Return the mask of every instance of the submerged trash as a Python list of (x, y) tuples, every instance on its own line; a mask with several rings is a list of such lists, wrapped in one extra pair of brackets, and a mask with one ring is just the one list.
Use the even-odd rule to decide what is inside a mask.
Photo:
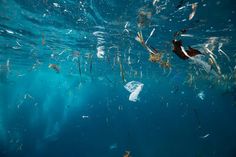
[(90, 117), (87, 115), (82, 115), (82, 119), (88, 119)]
[(184, 37), (194, 37), (194, 35), (190, 34), (182, 34), (179, 36)]
[(104, 50), (104, 46), (98, 46), (97, 49), (97, 57), (100, 58), (104, 58), (104, 54), (105, 54)]
[(125, 24), (123, 32), (125, 32), (129, 33), (129, 31), (128, 27), (130, 27), (130, 23), (129, 22), (125, 22), (127, 23)]
[(146, 45), (148, 41), (151, 37), (155, 31), (155, 29), (154, 27), (150, 34), (146, 41), (145, 42)]
[(182, 41), (180, 40), (173, 40), (172, 42), (174, 47), (173, 48), (173, 52), (180, 58), (184, 60), (185, 60), (192, 57), (197, 55), (202, 54), (201, 52), (193, 48), (192, 49), (189, 45), (189, 50), (186, 50), (186, 54), (184, 50), (183, 51)]
[(53, 3), (53, 6), (57, 8), (59, 8), (61, 6), (57, 3)]
[(33, 99), (35, 98), (31, 96), (31, 95), (27, 93), (24, 95), (24, 99)]
[(219, 43), (218, 50), (218, 51), (220, 54), (224, 54), (228, 61), (230, 61), (230, 59), (228, 55), (221, 49), (223, 45), (223, 43)]
[(149, 57), (149, 61), (156, 63), (161, 61), (162, 55), (162, 53), (158, 53), (156, 54), (150, 53)]
[(140, 30), (137, 34), (137, 37), (136, 35), (135, 40), (139, 42), (149, 53), (156, 54), (157, 52), (154, 48), (154, 50), (147, 45), (144, 41), (144, 39), (141, 31)]
[[(180, 40), (173, 40), (173, 43), (174, 47), (173, 52), (180, 58), (184, 60), (189, 59), (195, 64), (199, 65), (208, 73), (210, 73), (217, 77), (219, 77), (219, 75), (217, 75), (222, 73), (221, 72), (220, 68), (216, 62), (217, 61), (213, 60), (216, 66), (218, 71), (218, 74), (212, 68), (211, 64), (210, 64), (203, 60), (204, 55), (199, 51), (195, 49), (194, 49), (189, 46), (189, 50), (185, 50), (183, 46), (182, 45), (182, 41)], [(212, 59), (214, 59), (215, 58), (211, 55), (210, 55)]]
[(161, 0), (153, 0), (153, 5), (154, 5), (160, 1)]
[(49, 64), (49, 66), (48, 67), (54, 70), (58, 73), (60, 72), (60, 67), (59, 69), (58, 65), (54, 64)]
[(14, 32), (10, 30), (7, 30), (6, 28), (6, 32), (10, 34), (14, 34)]
[(129, 82), (123, 87), (131, 93), (129, 97), (129, 100), (135, 102), (140, 99), (138, 97), (138, 96), (142, 89), (144, 85), (144, 84), (141, 83), (137, 81), (133, 81)]
[(189, 16), (189, 20), (193, 20), (192, 19), (195, 15), (197, 7), (197, 3), (193, 3), (192, 6), (192, 12)]
[(125, 151), (125, 155), (124, 153), (123, 157), (131, 157), (130, 153), (132, 152), (128, 151)]
[(71, 30), (67, 30), (69, 31), (65, 34), (67, 35), (71, 33), (73, 31)]
[(200, 138), (204, 139), (210, 136), (210, 134), (207, 134), (203, 136), (200, 136)]
[(200, 98), (202, 100), (206, 99), (205, 98), (205, 95), (204, 91), (200, 91), (197, 95), (199, 99)]
[[(159, 52), (157, 52), (159, 51), (151, 46), (148, 46), (144, 40), (142, 34), (142, 33), (140, 30), (137, 34), (136, 38), (135, 38), (149, 53), (149, 61), (153, 62), (154, 63), (160, 63), (161, 67), (170, 69), (171, 65), (170, 64), (169, 59), (165, 61), (163, 59), (162, 61), (163, 54)], [(155, 29), (153, 29), (149, 37), (152, 35)]]

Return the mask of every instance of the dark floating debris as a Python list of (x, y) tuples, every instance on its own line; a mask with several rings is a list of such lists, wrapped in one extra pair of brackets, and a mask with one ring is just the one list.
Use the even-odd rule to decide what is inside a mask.
[(182, 48), (183, 47), (182, 42), (181, 40), (173, 40), (172, 42), (174, 47), (173, 50), (174, 53), (180, 58), (184, 60), (189, 59), (187, 58), (195, 56), (203, 53), (201, 53), (201, 52), (193, 48), (192, 49), (189, 45), (189, 50), (186, 50), (187, 54), (186, 55)]

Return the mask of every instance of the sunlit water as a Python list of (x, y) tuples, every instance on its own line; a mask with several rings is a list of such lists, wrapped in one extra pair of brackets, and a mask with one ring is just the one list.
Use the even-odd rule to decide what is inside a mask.
[[(194, 1), (170, 0), (65, 0), (0, 0), (0, 128), (0, 157), (49, 157), (53, 156), (78, 157), (171, 157), (236, 157), (236, 128), (235, 124), (236, 116), (236, 34), (235, 29), (236, 3), (232, 0), (198, 0)], [(172, 43), (173, 39), (181, 39), (186, 50), (190, 45), (204, 54), (203, 58), (182, 60), (172, 51), (173, 47)], [(135, 38), (138, 32), (142, 32), (143, 38), (151, 49), (155, 48), (162, 56), (162, 62), (149, 62), (149, 52)], [(188, 31), (174, 38), (175, 33), (184, 29)], [(215, 60), (214, 64), (210, 65), (211, 61), (210, 51)], [(170, 67), (163, 65), (164, 61), (170, 62)], [(196, 12), (191, 8), (197, 3)], [(135, 86), (131, 88), (130, 80)]]

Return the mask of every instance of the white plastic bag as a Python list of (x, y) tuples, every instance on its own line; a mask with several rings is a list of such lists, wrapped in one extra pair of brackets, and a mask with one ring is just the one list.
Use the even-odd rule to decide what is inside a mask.
[(129, 100), (135, 102), (140, 99), (138, 97), (138, 96), (140, 92), (141, 92), (144, 85), (144, 84), (141, 83), (137, 81), (133, 81), (129, 82), (124, 86), (126, 90), (127, 90), (131, 93), (129, 97)]

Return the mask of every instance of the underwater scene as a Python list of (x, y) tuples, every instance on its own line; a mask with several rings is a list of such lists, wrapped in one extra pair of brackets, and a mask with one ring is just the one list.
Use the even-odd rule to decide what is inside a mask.
[(231, 0), (0, 0), (0, 157), (236, 157), (236, 0)]

